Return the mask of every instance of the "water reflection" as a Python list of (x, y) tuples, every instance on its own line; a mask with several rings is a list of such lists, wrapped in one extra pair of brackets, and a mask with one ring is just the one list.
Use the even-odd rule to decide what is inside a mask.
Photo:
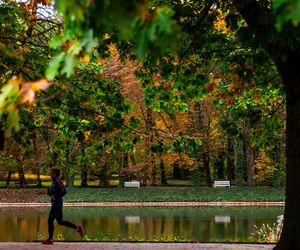
[[(249, 240), (249, 236), (255, 231), (254, 225), (261, 226), (263, 223), (271, 225), (276, 222), (277, 216), (283, 213), (283, 208), (252, 208), (247, 207), (243, 208), (211, 208), (207, 207), (195, 208), (88, 208), (84, 208), (74, 207), (72, 208), (64, 208), (64, 218), (78, 224), (83, 224), (87, 235), (92, 240), (141, 240), (178, 239), (190, 241), (213, 242), (223, 242), (225, 241), (244, 242)], [(30, 241), (37, 240), (39, 236), (47, 237), (47, 220), (49, 208), (0, 208), (0, 222), (1, 228), (0, 237), (0, 241)], [(75, 232), (68, 228), (61, 227), (56, 224), (54, 236), (62, 235), (65, 240), (80, 240), (79, 236)]]

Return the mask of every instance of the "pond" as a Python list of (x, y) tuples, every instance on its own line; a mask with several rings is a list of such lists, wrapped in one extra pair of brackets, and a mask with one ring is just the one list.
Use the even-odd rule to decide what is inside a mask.
[[(169, 241), (177, 240), (181, 241), (198, 242), (249, 242), (249, 238), (255, 231), (255, 226), (259, 227), (263, 224), (267, 224), (272, 225), (276, 222), (277, 216), (283, 214), (283, 207), (194, 207), (190, 208), (184, 207), (179, 208), (151, 207), (136, 208), (86, 207), (64, 207), (64, 219), (69, 220), (76, 224), (83, 224), (88, 239), (98, 241), (150, 241), (154, 240)], [(49, 207), (43, 208), (0, 208), (0, 222), (1, 228), (0, 237), (0, 241), (31, 241), (43, 239), (47, 237), (47, 222)], [(80, 239), (76, 232), (71, 229), (56, 225), (54, 234), (55, 238), (68, 241), (75, 241)]]

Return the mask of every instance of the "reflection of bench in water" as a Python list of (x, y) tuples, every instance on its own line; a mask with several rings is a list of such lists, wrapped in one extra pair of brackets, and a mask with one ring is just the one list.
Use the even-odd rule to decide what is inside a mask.
[(231, 217), (229, 216), (222, 216), (220, 215), (218, 216), (219, 215), (215, 216), (215, 222), (218, 223), (230, 223), (231, 219)]
[(133, 187), (140, 188), (140, 182), (138, 181), (127, 181), (129, 182), (124, 182), (124, 187)]
[(140, 222), (140, 216), (125, 216), (125, 222), (128, 224), (139, 224)]

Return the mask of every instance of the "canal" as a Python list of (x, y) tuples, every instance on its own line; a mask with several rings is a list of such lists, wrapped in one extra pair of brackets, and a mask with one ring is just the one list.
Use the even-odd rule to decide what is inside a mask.
[[(131, 208), (93, 207), (64, 207), (64, 220), (69, 220), (76, 224), (82, 224), (85, 229), (86, 239), (94, 241), (177, 241), (200, 242), (249, 242), (251, 236), (255, 231), (255, 227), (260, 227), (264, 224), (273, 225), (277, 221), (277, 216), (283, 214), (283, 207), (193, 207), (189, 208), (185, 207), (176, 208), (154, 207)], [(47, 238), (47, 222), (49, 207), (44, 208), (0, 208), (0, 223), (1, 227), (0, 236), (0, 242), (10, 241), (16, 242), (25, 241), (33, 241)], [(56, 239), (71, 241), (81, 240), (74, 230), (60, 226), (55, 223), (55, 230), (54, 235)]]

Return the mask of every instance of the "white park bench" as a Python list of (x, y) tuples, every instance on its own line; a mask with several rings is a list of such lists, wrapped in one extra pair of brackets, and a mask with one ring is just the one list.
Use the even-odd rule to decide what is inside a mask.
[(230, 189), (230, 181), (224, 180), (220, 181), (214, 181), (214, 182), (213, 186), (216, 187), (229, 187)]
[(140, 182), (138, 181), (127, 181), (125, 182), (124, 183), (124, 187), (133, 187), (140, 188)]

